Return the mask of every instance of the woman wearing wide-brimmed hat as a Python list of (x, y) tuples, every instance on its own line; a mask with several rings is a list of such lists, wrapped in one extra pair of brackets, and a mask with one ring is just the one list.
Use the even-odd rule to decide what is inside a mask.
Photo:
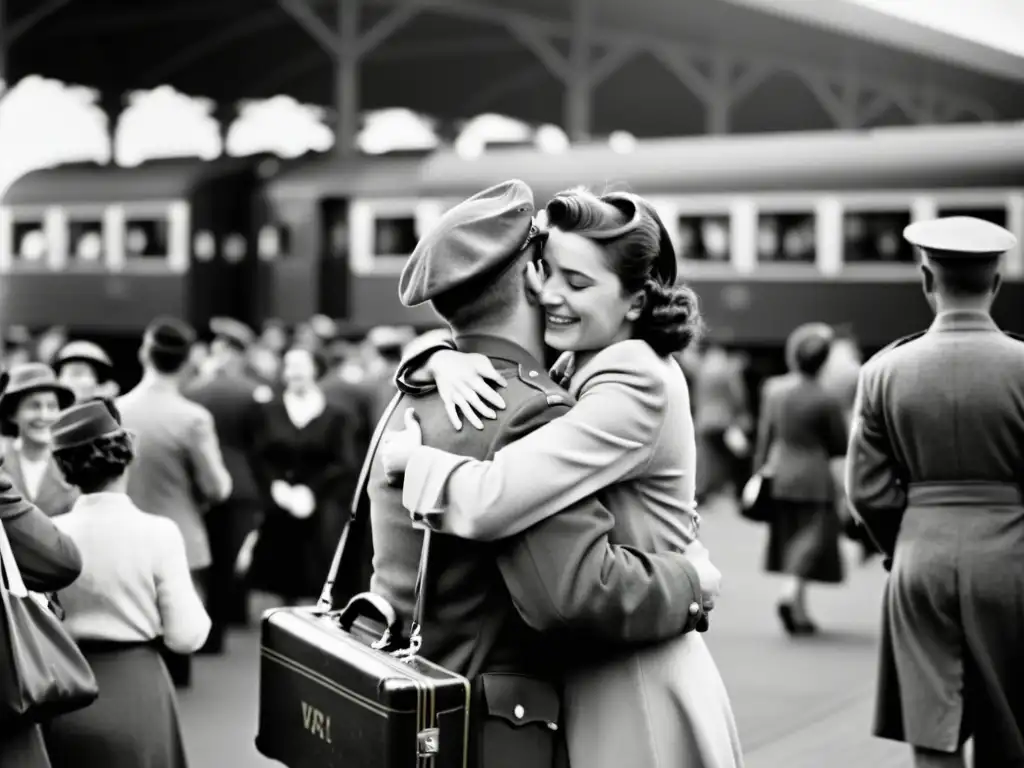
[(92, 400), (64, 410), (54, 427), (54, 458), (68, 480), (83, 491), (71, 511), (54, 521), (82, 550), (83, 578), (59, 593), (65, 612), (64, 624), (93, 668), (101, 696), (89, 707), (55, 719), (46, 726), (46, 740), (53, 768), (92, 765), (108, 768), (184, 768), (186, 764), (174, 689), (160, 651), (162, 645), (177, 653), (192, 653), (202, 646), (211, 627), (209, 618), (192, 583), (182, 533), (174, 521), (139, 510), (126, 495), (126, 472), (134, 457), (134, 437), (122, 427), (118, 410), (110, 401)]
[(61, 410), (74, 403), (74, 392), (59, 383), (50, 367), (41, 363), (28, 363), (13, 367), (7, 389), (0, 399), (0, 433), (12, 438), (3, 449), (4, 464), (17, 491), (51, 517), (67, 513), (78, 494), (77, 490), (66, 481), (51, 457), (52, 427)]

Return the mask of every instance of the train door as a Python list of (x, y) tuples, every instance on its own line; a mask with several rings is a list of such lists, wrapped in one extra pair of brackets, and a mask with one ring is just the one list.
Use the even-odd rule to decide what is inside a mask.
[(201, 332), (207, 328), (211, 317), (230, 316), (252, 325), (259, 319), (258, 270), (252, 200), (252, 181), (248, 174), (239, 173), (220, 177), (205, 184), (193, 195), (191, 259), (188, 286), (188, 303), (190, 320)]
[(351, 282), (349, 201), (344, 198), (325, 198), (320, 202), (319, 221), (320, 226), (318, 279), (318, 304), (319, 312), (330, 317), (340, 319), (349, 317), (350, 307), (349, 293)]

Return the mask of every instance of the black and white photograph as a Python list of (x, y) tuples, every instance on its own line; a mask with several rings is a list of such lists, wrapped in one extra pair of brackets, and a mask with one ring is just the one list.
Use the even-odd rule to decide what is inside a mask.
[(1024, 768), (1024, 1), (993, 0), (0, 0), (0, 768)]

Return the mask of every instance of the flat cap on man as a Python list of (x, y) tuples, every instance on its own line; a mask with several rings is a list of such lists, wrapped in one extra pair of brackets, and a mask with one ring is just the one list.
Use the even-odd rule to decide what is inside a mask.
[(217, 317), (210, 320), (210, 330), (215, 337), (221, 338), (242, 350), (246, 349), (256, 341), (255, 333), (244, 323), (231, 317)]
[(433, 229), (422, 237), (407, 262), (400, 278), (399, 293), (403, 306), (414, 306), (424, 303), (510, 263), (528, 243), (535, 209), (532, 190), (522, 181), (510, 180), (480, 192), (447, 211)]
[(1018, 240), (1009, 230), (990, 222), (969, 216), (955, 216), (913, 223), (904, 229), (904, 238), (912, 244), (926, 251), (929, 257), (937, 259), (948, 258), (960, 259), (973, 257), (993, 258), (1013, 248)]
[(173, 318), (157, 318), (146, 328), (145, 337), (152, 349), (170, 353), (187, 353), (195, 342), (195, 333), (191, 326), (180, 320)]

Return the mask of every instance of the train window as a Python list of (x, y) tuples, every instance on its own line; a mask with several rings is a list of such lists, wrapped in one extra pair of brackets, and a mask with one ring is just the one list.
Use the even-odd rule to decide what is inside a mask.
[(903, 229), (911, 223), (911, 215), (909, 211), (858, 211), (845, 213), (843, 221), (843, 258), (846, 263), (913, 263), (915, 259), (913, 247), (902, 237)]
[(276, 225), (266, 225), (259, 230), (257, 248), (258, 257), (263, 260), (270, 261), (282, 256), (286, 256), (291, 253), (290, 229), (284, 226)]
[(196, 233), (193, 240), (193, 254), (195, 259), (203, 262), (210, 261), (214, 256), (216, 252), (216, 242), (212, 233), (206, 230), (203, 230)]
[(85, 264), (97, 264), (102, 261), (104, 247), (103, 236), (103, 222), (99, 219), (70, 219), (68, 223), (69, 241), (69, 255), (75, 262)]
[(964, 206), (954, 206), (944, 207), (940, 206), (937, 215), (939, 217), (968, 216), (984, 220), (1002, 227), (1007, 227), (1007, 210), (1005, 206), (979, 207), (975, 208)]
[(772, 213), (759, 215), (757, 235), (757, 252), (759, 262), (812, 264), (815, 259), (815, 215), (811, 213)]
[(49, 251), (49, 243), (45, 231), (43, 219), (27, 220), (15, 221), (13, 229), (13, 254), (16, 259), (24, 263), (42, 263), (46, 258)]
[(126, 256), (130, 259), (139, 259), (166, 258), (169, 253), (169, 222), (165, 219), (130, 219), (126, 221), (125, 250)]
[(413, 252), (417, 242), (417, 236), (416, 221), (414, 215), (389, 217), (377, 216), (374, 221), (374, 241), (373, 253), (377, 256), (407, 256)]
[(725, 262), (730, 259), (730, 223), (728, 215), (717, 215), (699, 216), (683, 215), (678, 218), (677, 256), (682, 260)]
[(224, 259), (230, 263), (237, 263), (243, 260), (246, 254), (247, 244), (246, 238), (239, 234), (235, 233), (227, 236), (224, 242), (223, 249), (223, 253)]

